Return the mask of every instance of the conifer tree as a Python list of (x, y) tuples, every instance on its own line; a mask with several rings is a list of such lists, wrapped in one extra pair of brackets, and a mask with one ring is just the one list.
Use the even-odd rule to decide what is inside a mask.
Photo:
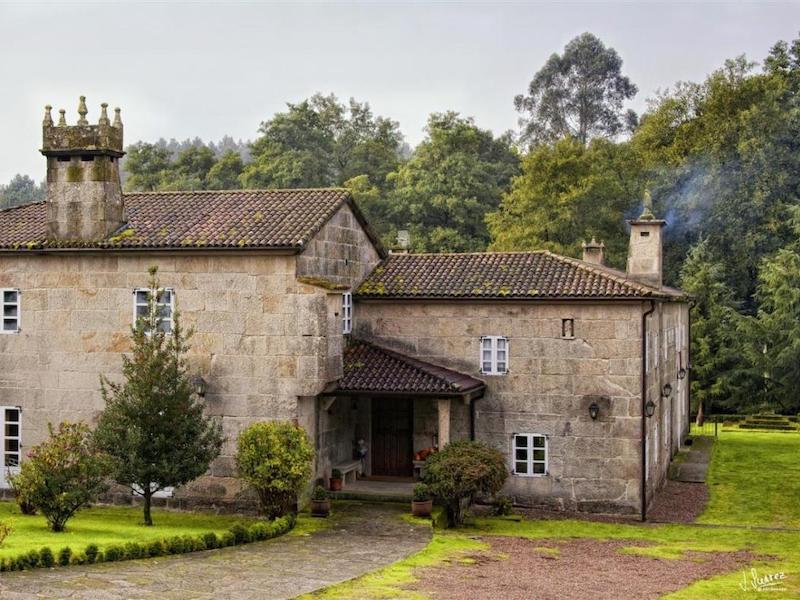
[(159, 286), (156, 267), (151, 267), (147, 311), (136, 321), (131, 334), (132, 347), (131, 356), (123, 356), (124, 383), (115, 383), (101, 376), (101, 389), (106, 405), (96, 431), (96, 438), (101, 448), (112, 457), (113, 476), (117, 483), (128, 487), (144, 498), (144, 523), (152, 526), (151, 499), (155, 493), (168, 487), (183, 485), (202, 475), (219, 453), (223, 440), (220, 423), (203, 414), (203, 405), (194, 395), (187, 373), (185, 358), (192, 331), (183, 332), (177, 312), (173, 315), (171, 331), (166, 331), (164, 315), (159, 312), (158, 297), (165, 292)]

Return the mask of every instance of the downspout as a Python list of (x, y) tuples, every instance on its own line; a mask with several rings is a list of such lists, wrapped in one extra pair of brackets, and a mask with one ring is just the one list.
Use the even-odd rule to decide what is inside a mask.
[(655, 301), (650, 299), (650, 309), (642, 313), (641, 342), (641, 421), (640, 425), (641, 429), (641, 480), (640, 485), (641, 507), (641, 522), (646, 521), (647, 503), (646, 491), (647, 443), (646, 433), (647, 429), (646, 405), (647, 383), (647, 317), (655, 311)]
[(691, 300), (689, 303), (689, 307), (687, 315), (687, 348), (686, 367), (687, 393), (687, 433), (691, 431), (691, 422), (692, 424), (691, 410), (692, 388), (691, 389), (692, 373), (691, 365), (692, 347), (692, 342), (691, 329), (692, 319), (691, 314), (693, 309), (697, 304), (696, 300)]

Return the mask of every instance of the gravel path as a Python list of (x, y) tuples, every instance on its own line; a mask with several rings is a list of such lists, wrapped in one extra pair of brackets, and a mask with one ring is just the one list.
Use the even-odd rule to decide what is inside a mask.
[[(414, 585), (416, 590), (438, 600), (532, 600), (606, 600), (638, 600), (654, 598), (685, 587), (694, 581), (744, 567), (756, 557), (747, 552), (711, 553), (688, 552), (683, 560), (661, 559), (619, 552), (620, 548), (646, 544), (628, 541), (568, 540), (534, 540), (506, 537), (488, 537), (483, 539), (491, 546), (489, 551), (471, 557), (475, 562), (471, 564), (457, 563), (441, 568), (428, 568), (415, 571), (419, 581)], [(731, 589), (732, 596), (739, 590)]]
[(411, 525), (398, 517), (407, 509), (401, 506), (349, 503), (335, 506), (336, 514), (330, 528), (305, 536), (291, 535), (260, 543), (175, 557), (16, 573), (3, 573), (0, 577), (0, 599), (5, 600), (76, 599), (104, 600), (135, 599), (187, 600), (192, 599), (238, 600), (257, 599), (286, 599), (343, 581), (380, 568), (424, 548), (431, 539), (431, 528)]

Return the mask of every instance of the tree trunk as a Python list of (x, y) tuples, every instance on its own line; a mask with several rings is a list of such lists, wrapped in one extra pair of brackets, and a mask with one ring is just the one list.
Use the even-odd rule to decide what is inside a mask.
[(144, 524), (147, 526), (152, 526), (153, 524), (151, 516), (151, 501), (152, 493), (149, 488), (149, 483), (147, 487), (143, 494), (144, 502)]

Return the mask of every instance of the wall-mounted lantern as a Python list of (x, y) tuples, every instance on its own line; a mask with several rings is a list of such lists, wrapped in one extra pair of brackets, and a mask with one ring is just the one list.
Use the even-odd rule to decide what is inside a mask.
[(645, 415), (649, 418), (653, 416), (655, 412), (656, 407), (655, 403), (651, 400), (648, 400), (645, 405)]
[(671, 396), (672, 392), (672, 387), (670, 383), (667, 383), (663, 385), (662, 390), (662, 397), (664, 398), (668, 398)]
[(592, 420), (597, 420), (599, 413), (600, 408), (597, 402), (592, 402), (589, 406), (589, 414)]
[(206, 396), (207, 385), (205, 381), (202, 377), (198, 375), (192, 378), (191, 383), (194, 390), (198, 397), (203, 398)]
[(687, 370), (685, 368), (681, 367), (678, 371), (677, 376), (677, 378), (681, 380), (685, 378), (687, 374)]

